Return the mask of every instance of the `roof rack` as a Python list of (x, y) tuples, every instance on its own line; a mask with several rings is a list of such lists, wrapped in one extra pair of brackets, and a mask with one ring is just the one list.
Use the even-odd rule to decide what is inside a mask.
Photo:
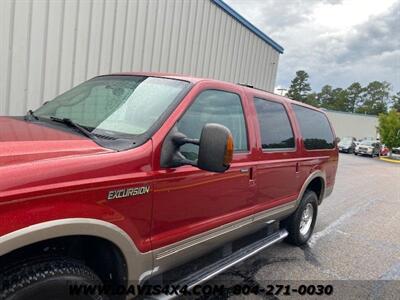
[(271, 93), (271, 91), (268, 91), (260, 88), (254, 87), (255, 86), (249, 84), (237, 83), (238, 85), (246, 87), (255, 89), (261, 91), (269, 93)]
[(236, 83), (239, 85), (251, 88), (254, 88), (254, 86), (249, 84), (241, 83)]

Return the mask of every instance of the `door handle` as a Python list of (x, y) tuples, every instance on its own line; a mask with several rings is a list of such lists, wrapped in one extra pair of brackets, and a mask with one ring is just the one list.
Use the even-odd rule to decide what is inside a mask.
[(242, 168), (240, 169), (240, 173), (247, 174), (248, 174), (249, 178), (249, 185), (251, 186), (255, 186), (254, 169), (255, 168), (252, 167), (248, 168)]
[(255, 178), (255, 172), (254, 167), (251, 167), (249, 170), (249, 185), (255, 187), (256, 183)]

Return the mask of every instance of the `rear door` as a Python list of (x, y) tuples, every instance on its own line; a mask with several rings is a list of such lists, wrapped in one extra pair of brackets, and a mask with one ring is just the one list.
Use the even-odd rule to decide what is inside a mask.
[(256, 175), (258, 188), (257, 195), (257, 205), (254, 210), (257, 212), (264, 211), (268, 209), (288, 203), (296, 199), (297, 195), (299, 181), (298, 179), (299, 149), (294, 127), (289, 116), (289, 110), (285, 103), (278, 100), (269, 98), (263, 94), (253, 94), (251, 98), (256, 113), (257, 129), (259, 140), (259, 151), (257, 169)]
[(334, 183), (336, 174), (338, 155), (338, 151), (335, 140), (336, 138), (333, 130), (326, 114), (316, 109), (296, 104), (291, 104), (303, 141), (301, 157), (303, 157), (299, 166), (299, 172), (302, 177), (302, 182), (312, 173), (317, 170), (322, 171), (325, 176), (325, 183), (326, 187), (332, 187)]

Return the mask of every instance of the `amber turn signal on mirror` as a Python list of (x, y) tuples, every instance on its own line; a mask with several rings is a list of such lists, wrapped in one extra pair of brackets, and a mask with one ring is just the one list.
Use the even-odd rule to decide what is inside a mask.
[(234, 146), (233, 139), (232, 135), (229, 135), (226, 142), (226, 146), (224, 158), (224, 164), (225, 166), (229, 166), (231, 164), (233, 157), (233, 152)]

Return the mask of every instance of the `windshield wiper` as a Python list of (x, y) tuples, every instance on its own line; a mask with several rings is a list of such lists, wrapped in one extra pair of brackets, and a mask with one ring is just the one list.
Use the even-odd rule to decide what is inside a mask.
[(32, 118), (36, 120), (39, 120), (39, 117), (36, 116), (32, 110), (28, 110), (27, 114), (26, 114), (24, 119), (27, 120), (28, 118), (32, 120)]
[(97, 136), (92, 133), (91, 132), (75, 122), (68, 118), (64, 118), (50, 117), (50, 118), (52, 121), (61, 123), (78, 130), (81, 133), (87, 137), (93, 140), (97, 141), (99, 140)]

